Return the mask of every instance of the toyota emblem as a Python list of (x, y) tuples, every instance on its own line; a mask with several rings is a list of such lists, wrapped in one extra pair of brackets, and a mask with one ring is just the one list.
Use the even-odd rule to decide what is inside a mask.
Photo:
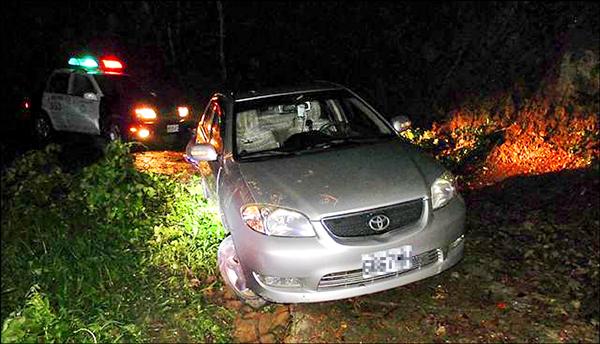
[(390, 224), (390, 219), (385, 215), (379, 214), (381, 215), (376, 215), (370, 218), (368, 222), (369, 227), (373, 230), (378, 232), (381, 231), (385, 230)]

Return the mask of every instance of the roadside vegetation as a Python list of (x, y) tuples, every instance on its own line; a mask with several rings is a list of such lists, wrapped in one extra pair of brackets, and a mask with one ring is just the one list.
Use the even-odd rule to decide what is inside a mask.
[(600, 311), (600, 212), (599, 130), (597, 102), (556, 101), (537, 95), (517, 102), (506, 94), (466, 103), (430, 128), (414, 128), (401, 134), (437, 158), (458, 176), (459, 186), (467, 204), (465, 260), (443, 274), (396, 289), (352, 299), (315, 304), (269, 306), (259, 312), (241, 304), (223, 286), (216, 268), (216, 248), (225, 235), (215, 208), (203, 199), (201, 183), (178, 154), (171, 152), (150, 152), (133, 156), (126, 144), (109, 145), (104, 157), (87, 167), (67, 170), (59, 158), (61, 146), (54, 145), (24, 154), (2, 173), (2, 342), (216, 342), (233, 341), (340, 342), (502, 342), (598, 342)]
[[(216, 246), (225, 235), (213, 210), (202, 198), (196, 179), (192, 178), (184, 183), (162, 175), (138, 172), (135, 168), (128, 147), (122, 144), (112, 144), (100, 161), (77, 172), (66, 173), (58, 160), (59, 146), (50, 144), (43, 150), (30, 152), (15, 161), (2, 177), (2, 342), (82, 342), (183, 341), (220, 342), (229, 340), (231, 312), (206, 300), (196, 289), (206, 285), (207, 277), (214, 275), (216, 264)], [(219, 282), (212, 278), (212, 285)]]

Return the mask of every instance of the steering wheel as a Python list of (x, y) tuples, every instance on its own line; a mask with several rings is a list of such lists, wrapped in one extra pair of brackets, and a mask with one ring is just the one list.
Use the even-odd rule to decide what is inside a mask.
[[(322, 133), (327, 134), (328, 132), (335, 133), (339, 130), (335, 127), (336, 123), (332, 122), (328, 122), (320, 127), (318, 130), (318, 131)], [(331, 130), (332, 129), (334, 130)]]

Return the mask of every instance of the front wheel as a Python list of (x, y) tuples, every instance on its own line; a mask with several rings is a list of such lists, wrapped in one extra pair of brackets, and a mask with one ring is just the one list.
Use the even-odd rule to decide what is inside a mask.
[(35, 138), (38, 143), (45, 143), (49, 142), (52, 137), (54, 133), (54, 128), (53, 130), (52, 124), (49, 118), (46, 114), (38, 114), (34, 119), (34, 134)]
[(109, 142), (122, 141), (122, 136), (121, 131), (119, 125), (118, 125), (114, 123), (110, 123), (107, 129), (106, 136)]

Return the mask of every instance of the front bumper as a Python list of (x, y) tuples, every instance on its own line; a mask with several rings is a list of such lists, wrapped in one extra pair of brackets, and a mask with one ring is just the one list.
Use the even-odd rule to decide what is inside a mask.
[[(454, 247), (449, 246), (464, 235), (465, 207), (462, 199), (457, 197), (442, 209), (431, 212), (429, 200), (420, 221), (414, 226), (397, 233), (390, 232), (384, 235), (344, 240), (332, 237), (320, 222), (312, 222), (317, 236), (313, 238), (291, 238), (269, 237), (244, 228), (234, 234), (234, 241), (246, 284), (250, 289), (263, 298), (272, 302), (291, 303), (318, 302), (348, 298), (377, 292), (393, 288), (420, 280), (438, 274), (459, 262), (463, 255), (464, 243), (460, 239)], [(414, 256), (430, 252), (441, 252), (439, 259), (427, 265), (391, 277), (333, 288), (324, 288), (320, 282), (324, 276), (355, 271), (362, 268), (362, 254), (397, 248), (406, 245), (412, 245)], [(256, 277), (256, 273), (265, 276), (294, 277), (301, 281), (302, 287), (275, 287), (266, 285)], [(236, 242), (246, 242), (241, 245)]]
[[(162, 122), (150, 123), (139, 123), (135, 122), (128, 125), (125, 135), (127, 141), (148, 142), (160, 142), (185, 138), (185, 139), (189, 139), (192, 130), (195, 124), (191, 121), (160, 121)], [(144, 129), (145, 130), (149, 131), (147, 136), (140, 135)], [(174, 129), (178, 129), (175, 132)]]

